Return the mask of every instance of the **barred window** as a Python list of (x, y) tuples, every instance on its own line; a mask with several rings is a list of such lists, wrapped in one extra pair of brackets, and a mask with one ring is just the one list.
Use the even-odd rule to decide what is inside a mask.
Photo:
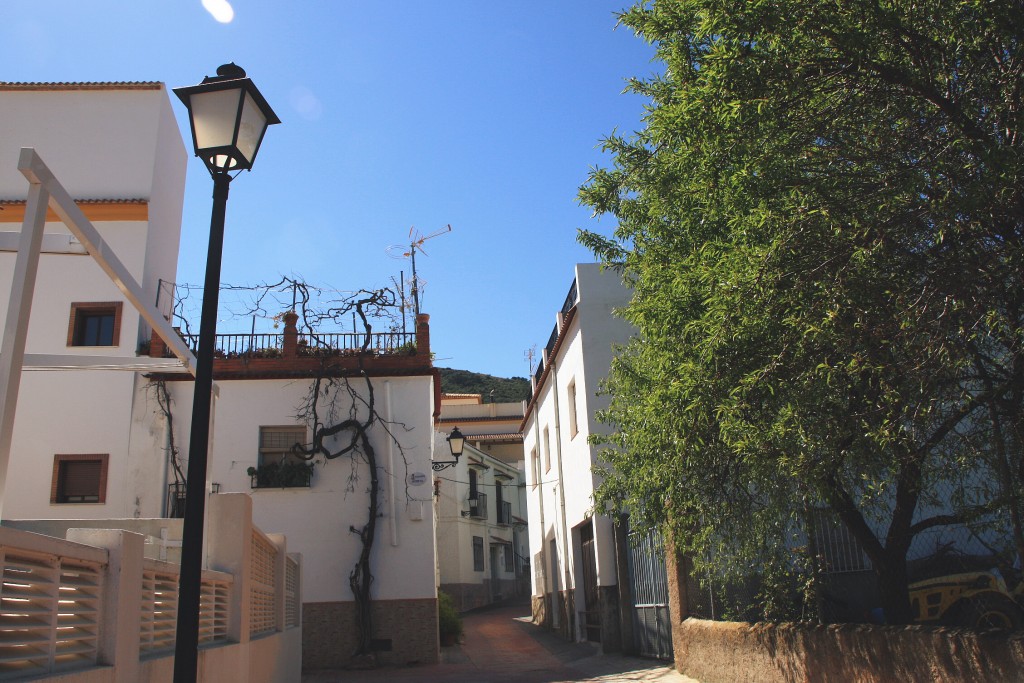
[(474, 571), (484, 571), (484, 547), (483, 538), (479, 536), (473, 536), (473, 551)]
[(304, 463), (305, 461), (295, 456), (292, 452), (294, 444), (305, 444), (306, 438), (306, 426), (261, 426), (260, 432), (259, 465), (263, 466), (272, 464), (295, 463)]
[(832, 510), (823, 508), (813, 510), (814, 532), (817, 552), (823, 564), (824, 571), (830, 573), (860, 571), (868, 569), (868, 562), (862, 546)]

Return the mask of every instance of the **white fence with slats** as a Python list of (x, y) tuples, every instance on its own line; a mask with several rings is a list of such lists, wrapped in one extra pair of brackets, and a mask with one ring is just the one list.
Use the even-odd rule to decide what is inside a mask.
[[(0, 681), (29, 678), (39, 680), (73, 671), (90, 671), (90, 681), (115, 681), (112, 664), (125, 659), (107, 648), (123, 640), (124, 629), (134, 637), (137, 629), (137, 654), (131, 655), (146, 672), (164, 671), (154, 663), (173, 654), (177, 616), (179, 565), (143, 557), (143, 539), (134, 535), (137, 557), (127, 557), (129, 544), (98, 547), (0, 526)], [(200, 598), (200, 643), (204, 653), (213, 658), (211, 648), (247, 645), (252, 637), (260, 636), (261, 662), (265, 661), (268, 646), (280, 654), (282, 666), (260, 667), (249, 672), (248, 681), (297, 680), (300, 670), (300, 634), (301, 608), (299, 556), (285, 554), (283, 536), (277, 543), (249, 522), (250, 540), (238, 548), (248, 545), (249, 561), (233, 564), (243, 569), (241, 574), (204, 570)], [(231, 621), (240, 600), (249, 600), (249, 623)], [(137, 604), (123, 597), (137, 591), (139, 613), (124, 613), (124, 604)], [(115, 534), (109, 538), (122, 538), (122, 532), (87, 530), (87, 533)], [(225, 655), (218, 660), (237, 666), (238, 657)], [(241, 672), (231, 670), (216, 680), (230, 680)], [(275, 635), (288, 637), (275, 644), (264, 639)], [(105, 613), (104, 606), (119, 605)], [(164, 680), (163, 673), (149, 680)]]
[(106, 563), (106, 551), (91, 549), (71, 555), (75, 545), (56, 539), (45, 539), (31, 548), (12, 547), (5, 542), (0, 549), (2, 580), (0, 587), (0, 678), (33, 676), (93, 665), (97, 662), (102, 570)]
[(287, 555), (285, 569), (285, 628), (292, 628), (299, 625), (301, 607), (300, 602), (300, 566), (297, 558), (293, 555)]
[(257, 529), (254, 529), (251, 539), (251, 555), (250, 624), (250, 633), (254, 636), (275, 631), (277, 627), (277, 618), (275, 606), (275, 579), (278, 549), (268, 537)]

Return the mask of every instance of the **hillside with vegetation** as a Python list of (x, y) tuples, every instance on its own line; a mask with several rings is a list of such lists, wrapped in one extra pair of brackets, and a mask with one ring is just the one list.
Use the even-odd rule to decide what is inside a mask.
[(516, 402), (527, 400), (530, 394), (530, 383), (528, 379), (522, 377), (502, 378), (486, 374), (447, 368), (439, 368), (441, 376), (442, 393), (474, 393), (481, 394), (484, 403)]

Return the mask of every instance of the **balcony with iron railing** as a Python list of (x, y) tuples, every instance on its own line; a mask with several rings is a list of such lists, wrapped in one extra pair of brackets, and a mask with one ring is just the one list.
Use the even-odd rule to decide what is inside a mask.
[(487, 520), (488, 516), (487, 495), (482, 493), (478, 493), (473, 497), (468, 498), (468, 509), (464, 513), (465, 516), (475, 519)]
[[(291, 369), (350, 359), (355, 363), (369, 362), (384, 363), (391, 367), (431, 366), (428, 315), (419, 315), (414, 332), (378, 332), (374, 333), (340, 332), (323, 333), (307, 331), (300, 333), (296, 325), (297, 316), (292, 313), (284, 315), (285, 327), (282, 333), (228, 333), (215, 335), (214, 358), (219, 363), (218, 368), (237, 368), (244, 364), (256, 363), (265, 371), (272, 371), (276, 361), (288, 361)], [(148, 347), (141, 350), (152, 357), (163, 358), (173, 355), (160, 337), (154, 333)], [(199, 335), (179, 331), (179, 336), (194, 353), (198, 353)]]
[[(376, 355), (410, 355), (416, 352), (417, 334), (408, 332), (366, 333), (331, 333), (298, 335), (294, 356), (303, 357), (324, 357), (354, 355), (364, 352)], [(216, 334), (214, 358), (285, 358), (285, 334), (253, 334)], [(198, 352), (199, 337), (194, 334), (181, 334), (182, 338), (194, 353)]]

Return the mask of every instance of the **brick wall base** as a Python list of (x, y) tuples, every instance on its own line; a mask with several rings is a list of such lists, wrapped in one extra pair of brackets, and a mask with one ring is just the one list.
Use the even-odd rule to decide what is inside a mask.
[(439, 589), (451, 596), (457, 612), (463, 612), (487, 605), (491, 602), (489, 587), (484, 583), (465, 583), (461, 584), (443, 583)]
[[(373, 601), (372, 606), (373, 638), (378, 641), (377, 661), (380, 666), (404, 666), (436, 663), (439, 659), (439, 637), (436, 599)], [(302, 649), (304, 670), (341, 669), (351, 666), (351, 657), (356, 647), (356, 617), (355, 602), (303, 603), (303, 628)]]

